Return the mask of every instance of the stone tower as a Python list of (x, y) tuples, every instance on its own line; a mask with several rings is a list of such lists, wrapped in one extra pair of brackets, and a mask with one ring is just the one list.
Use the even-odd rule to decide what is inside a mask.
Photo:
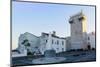
[(82, 11), (70, 17), (69, 21), (71, 28), (71, 49), (86, 49), (87, 41), (86, 27), (86, 17), (83, 13)]

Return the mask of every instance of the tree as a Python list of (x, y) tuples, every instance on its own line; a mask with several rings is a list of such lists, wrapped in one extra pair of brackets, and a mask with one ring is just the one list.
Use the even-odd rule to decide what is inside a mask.
[(26, 39), (21, 43), (24, 44), (29, 41)]
[(29, 47), (31, 46), (28, 40), (29, 39), (24, 39), (26, 40), (23, 40), (22, 44), (24, 45), (27, 50), (27, 55), (33, 55), (31, 51), (30, 53)]
[(30, 43), (29, 42), (24, 46), (30, 47)]

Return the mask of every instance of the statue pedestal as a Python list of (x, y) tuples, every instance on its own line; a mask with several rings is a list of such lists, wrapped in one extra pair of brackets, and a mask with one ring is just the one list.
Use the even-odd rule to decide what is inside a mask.
[(56, 55), (56, 54), (55, 50), (47, 50), (44, 52), (44, 56), (47, 57), (55, 57)]

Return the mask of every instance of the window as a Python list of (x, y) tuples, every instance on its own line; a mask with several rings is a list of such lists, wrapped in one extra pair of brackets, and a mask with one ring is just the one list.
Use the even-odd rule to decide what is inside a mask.
[(64, 41), (62, 41), (62, 45), (64, 45)]
[(59, 48), (56, 49), (59, 50)]
[(59, 44), (59, 41), (57, 39), (57, 44)]
[(52, 39), (52, 45), (54, 41)]
[(89, 36), (88, 39), (89, 40), (90, 40)]
[(78, 20), (81, 21), (85, 18), (82, 16), (83, 17), (79, 17)]
[(47, 44), (47, 39), (46, 42)]
[(55, 43), (56, 45), (56, 42)]
[(64, 48), (62, 48), (62, 51), (64, 51)]

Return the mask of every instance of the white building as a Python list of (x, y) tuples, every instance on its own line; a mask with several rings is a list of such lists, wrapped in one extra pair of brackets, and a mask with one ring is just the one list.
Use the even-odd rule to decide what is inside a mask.
[(95, 39), (95, 34), (96, 33), (92, 32), (88, 34), (88, 46), (89, 44), (91, 48), (96, 48), (96, 42), (95, 41), (96, 37)]
[[(48, 48), (45, 46), (50, 46), (48, 45), (47, 45), (49, 37), (48, 38), (49, 34), (50, 33), (42, 33), (41, 36), (38, 37), (30, 33), (26, 32), (26, 33), (20, 35), (18, 45), (19, 45), (17, 49), (20, 53), (23, 53), (25, 49), (26, 51), (27, 49), (27, 54), (31, 52), (32, 53), (34, 53), (34, 55), (44, 54), (44, 51)], [(52, 40), (51, 38), (51, 43), (50, 43), (53, 50), (55, 50), (56, 53), (62, 52), (66, 51), (66, 38), (64, 38), (56, 36), (56, 32), (54, 32), (51, 34)]]
[(26, 32), (26, 33), (20, 35), (18, 43), (19, 46), (18, 46), (17, 50), (19, 50), (19, 52), (23, 53), (23, 52), (26, 48), (27, 52), (30, 52), (35, 54), (39, 54), (40, 52), (39, 48), (40, 44), (40, 38), (30, 33)]
[[(53, 32), (51, 37), (52, 37), (51, 41), (51, 45), (52, 49), (56, 51), (56, 53), (62, 52), (66, 51), (66, 38), (61, 38), (63, 37), (56, 36), (56, 32)], [(46, 47), (46, 43), (47, 45), (49, 33), (42, 33), (41, 38), (40, 36), (41, 41), (40, 46), (41, 44), (40, 49), (43, 55)]]

